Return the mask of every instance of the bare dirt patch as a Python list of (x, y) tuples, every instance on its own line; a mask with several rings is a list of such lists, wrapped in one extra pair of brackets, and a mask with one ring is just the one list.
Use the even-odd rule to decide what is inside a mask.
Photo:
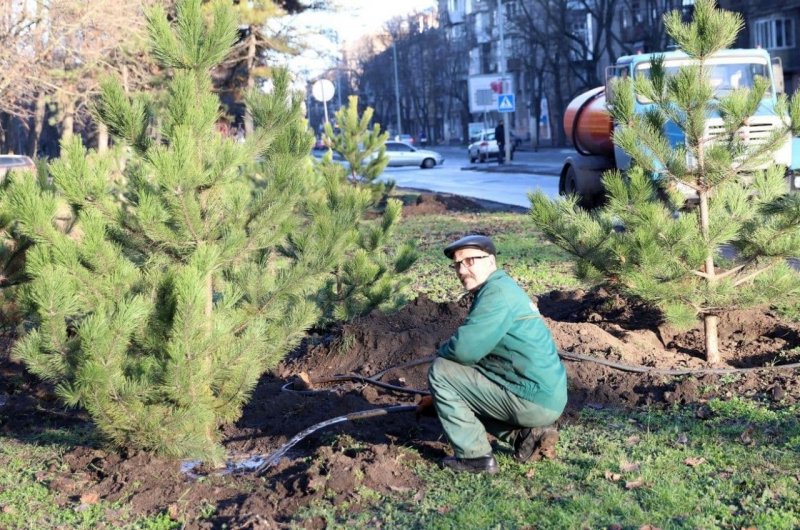
[[(138, 452), (112, 452), (99, 447), (78, 447), (65, 452), (62, 465), (56, 461), (41, 479), (57, 492), (61, 504), (78, 507), (97, 498), (122, 502), (136, 515), (164, 511), (190, 528), (277, 528), (286, 525), (297, 512), (316, 500), (335, 506), (358, 500), (361, 487), (418, 500), (425, 493), (413, 467), (421, 461), (434, 462), (449, 453), (438, 421), (406, 412), (337, 424), (309, 435), (263, 476), (198, 468), (187, 474), (178, 462)], [(224, 429), (225, 446), (235, 461), (254, 455), (270, 455), (302, 430), (320, 422), (353, 412), (400, 404), (414, 404), (418, 395), (382, 388), (356, 380), (316, 384), (317, 393), (292, 391), (284, 387), (303, 371), (315, 381), (339, 374), (380, 375), (380, 381), (409, 389), (426, 389), (427, 364), (409, 365), (431, 355), (438, 344), (448, 338), (468, 312), (470, 299), (438, 304), (422, 296), (393, 315), (374, 313), (333, 329), (309, 333), (302, 345), (274, 370), (264, 376), (239, 422)], [(700, 328), (680, 333), (664, 325), (655, 312), (604, 291), (553, 292), (539, 296), (537, 301), (560, 349), (614, 362), (670, 369), (704, 368)], [(737, 373), (733, 387), (730, 376), (717, 375), (668, 376), (622, 371), (599, 363), (567, 361), (571, 398), (563, 422), (577, 421), (583, 407), (699, 404), (711, 398), (745, 394), (768, 401), (795, 403), (800, 399), (800, 386), (795, 371), (756, 371)], [(61, 409), (49, 387), (27, 374), (19, 365), (3, 358), (0, 371), (0, 436), (26, 438), (50, 428), (90, 428), (86, 414)], [(720, 326), (724, 366), (739, 368), (798, 362), (789, 352), (800, 345), (800, 327), (769, 310), (747, 310), (725, 315)], [(305, 521), (308, 528), (324, 527), (323, 520)]]
[(505, 211), (521, 213), (527, 210), (524, 208), (482, 199), (471, 198), (445, 193), (433, 193), (422, 191), (412, 203), (403, 205), (403, 217), (411, 217), (422, 215), (444, 214), (448, 212), (472, 212)]

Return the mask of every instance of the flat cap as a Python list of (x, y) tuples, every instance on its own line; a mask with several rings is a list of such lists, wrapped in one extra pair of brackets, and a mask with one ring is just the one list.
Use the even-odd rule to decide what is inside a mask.
[(468, 235), (450, 244), (444, 249), (444, 253), (448, 258), (452, 259), (456, 251), (463, 248), (476, 248), (482, 250), (491, 255), (496, 255), (496, 250), (492, 241), (489, 237), (480, 235)]

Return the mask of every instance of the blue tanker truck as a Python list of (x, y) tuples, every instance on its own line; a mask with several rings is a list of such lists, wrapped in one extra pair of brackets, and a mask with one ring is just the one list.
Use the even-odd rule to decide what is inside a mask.
[[(571, 101), (564, 115), (565, 132), (577, 152), (566, 159), (560, 174), (559, 190), (561, 194), (577, 194), (584, 205), (596, 204), (603, 194), (602, 174), (609, 169), (628, 170), (632, 159), (612, 142), (614, 124), (607, 108), (606, 97), (612, 78), (628, 76), (647, 75), (655, 56), (662, 56), (667, 74), (693, 62), (685, 53), (677, 51), (621, 56), (614, 65), (607, 68), (606, 85), (584, 92)], [(770, 79), (770, 87), (756, 113), (739, 132), (746, 141), (755, 143), (764, 140), (773, 130), (785, 126), (775, 111), (778, 95), (783, 92), (783, 71), (779, 61), (773, 61), (765, 49), (727, 49), (716, 54), (707, 61), (711, 82), (717, 94), (722, 95), (727, 91), (739, 88), (752, 88), (756, 75)], [(793, 190), (800, 189), (800, 138), (787, 135), (785, 141), (774, 154), (774, 163), (787, 167), (788, 186)], [(718, 114), (707, 117), (705, 137), (710, 138), (723, 133), (723, 123)], [(683, 133), (674, 123), (668, 122), (665, 131), (670, 143), (677, 146), (686, 142)], [(637, 112), (644, 112), (653, 104), (637, 95), (635, 102)]]

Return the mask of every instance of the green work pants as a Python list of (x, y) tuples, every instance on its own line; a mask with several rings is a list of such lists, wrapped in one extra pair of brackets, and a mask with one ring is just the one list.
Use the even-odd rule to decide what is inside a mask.
[(454, 449), (455, 456), (461, 458), (477, 458), (491, 453), (491, 447), (487, 438), (487, 432), (513, 446), (515, 431), (521, 428), (546, 426), (556, 422), (562, 411), (553, 411), (517, 396), (484, 376), (476, 368), (438, 357), (430, 367), (428, 377), (437, 413), (447, 437)]

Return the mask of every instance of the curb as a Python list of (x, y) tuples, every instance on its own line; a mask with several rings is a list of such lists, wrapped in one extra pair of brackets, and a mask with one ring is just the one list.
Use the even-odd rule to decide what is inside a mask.
[(552, 166), (541, 166), (526, 164), (511, 163), (499, 165), (497, 164), (488, 163), (484, 164), (473, 164), (463, 167), (461, 171), (475, 171), (489, 173), (518, 173), (531, 174), (560, 177), (559, 171), (554, 171)]

